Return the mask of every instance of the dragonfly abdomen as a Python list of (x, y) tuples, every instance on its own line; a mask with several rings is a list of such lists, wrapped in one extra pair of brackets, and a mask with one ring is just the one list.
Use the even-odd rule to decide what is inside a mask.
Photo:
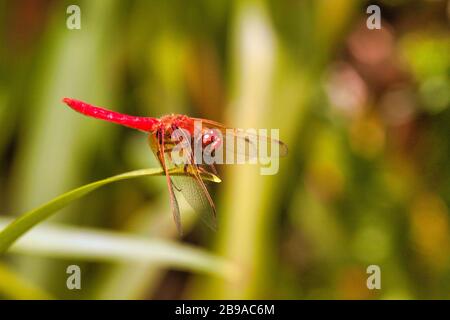
[(146, 132), (151, 132), (155, 130), (157, 126), (160, 122), (160, 120), (156, 118), (146, 117), (132, 116), (116, 112), (99, 107), (91, 105), (79, 100), (68, 98), (64, 98), (63, 102), (76, 111), (87, 116), (99, 119), (118, 124)]

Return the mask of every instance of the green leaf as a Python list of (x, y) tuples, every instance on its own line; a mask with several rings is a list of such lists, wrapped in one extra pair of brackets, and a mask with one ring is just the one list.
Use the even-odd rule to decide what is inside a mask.
[[(36, 225), (48, 218), (59, 210), (63, 208), (75, 200), (78, 199), (102, 186), (115, 182), (123, 180), (146, 176), (151, 176), (160, 175), (164, 173), (162, 169), (151, 168), (149, 169), (143, 169), (129, 172), (111, 177), (91, 183), (75, 189), (57, 197), (43, 205), (39, 207), (27, 212), (19, 217), (0, 232), (0, 255), (7, 251), (10, 246), (20, 237)], [(220, 182), (220, 179), (215, 175), (207, 173), (202, 173), (202, 179), (209, 180), (215, 182)], [(173, 175), (182, 175), (183, 173), (182, 169), (177, 168), (169, 172)]]
[[(189, 245), (179, 244), (174, 241), (151, 238), (124, 233), (87, 228), (83, 228), (48, 224), (42, 224), (31, 231), (11, 246), (10, 252), (56, 258), (66, 258), (90, 261), (139, 263), (146, 262), (154, 263), (163, 267), (167, 266), (182, 270), (202, 272), (232, 279), (238, 274), (235, 266), (225, 259)], [(10, 221), (3, 218), (0, 222), (0, 229)]]
[(4, 296), (9, 299), (13, 299), (34, 300), (34, 299), (43, 300), (52, 299), (53, 297), (49, 294), (36, 286), (30, 283), (29, 280), (23, 278), (12, 270), (6, 265), (0, 262), (0, 296)]

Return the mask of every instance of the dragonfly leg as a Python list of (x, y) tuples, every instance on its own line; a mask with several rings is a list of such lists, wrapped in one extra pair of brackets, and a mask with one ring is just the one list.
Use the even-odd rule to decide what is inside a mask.
[[(158, 145), (158, 152), (157, 152), (159, 160), (163, 169), (164, 170), (167, 182), (171, 205), (173, 217), (175, 223), (178, 231), (181, 236), (182, 234), (181, 221), (179, 207), (178, 202), (176, 198), (174, 193), (172, 181), (169, 174), (167, 166), (165, 160), (165, 155), (164, 157), (165, 152), (164, 139), (161, 139), (161, 144)], [(160, 135), (163, 136), (164, 132), (162, 131)]]

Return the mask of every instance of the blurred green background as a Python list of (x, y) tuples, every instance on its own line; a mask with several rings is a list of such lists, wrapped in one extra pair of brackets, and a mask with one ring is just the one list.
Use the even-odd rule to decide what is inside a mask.
[[(66, 96), (134, 115), (160, 116), (172, 112), (216, 120), (233, 127), (280, 128), (280, 137), (289, 147), (289, 156), (280, 160), (280, 172), (274, 176), (260, 176), (258, 166), (223, 166), (219, 168), (223, 182), (210, 188), (218, 210), (218, 232), (204, 228), (187, 206), (183, 209), (184, 238), (179, 238), (172, 221), (164, 177), (148, 177), (110, 185), (70, 205), (48, 222), (59, 232), (44, 234), (41, 243), (32, 243), (26, 248), (3, 256), (0, 262), (0, 298), (127, 299), (231, 298), (236, 299), (375, 299), (450, 298), (450, 238), (449, 231), (450, 175), (450, 72), (449, 1), (359, 1), (353, 0), (181, 1), (69, 1), (25, 0), (0, 2), (0, 225), (72, 188), (119, 173), (158, 165), (142, 133), (77, 115), (60, 102)], [(112, 250), (113, 262), (88, 253), (105, 229), (120, 234), (185, 243), (233, 262), (239, 275), (229, 278), (184, 270), (137, 257), (133, 261)], [(67, 253), (67, 234), (83, 235), (90, 230), (89, 246), (76, 254)], [(66, 266), (76, 264), (82, 268), (82, 290), (66, 289)], [(369, 30), (366, 26), (368, 4), (381, 6), (382, 30)], [(68, 30), (66, 8), (73, 3), (81, 8), (81, 30)], [(367, 290), (367, 266), (378, 265), (381, 269), (381, 290)], [(50, 243), (59, 247), (56, 254), (41, 249)]]

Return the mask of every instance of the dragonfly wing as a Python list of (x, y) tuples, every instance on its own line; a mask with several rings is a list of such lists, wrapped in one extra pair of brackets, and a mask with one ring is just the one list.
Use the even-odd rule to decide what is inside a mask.
[(180, 212), (178, 202), (173, 189), (172, 179), (169, 177), (167, 180), (168, 187), (169, 191), (171, 207), (174, 221), (176, 225), (177, 231), (178, 231), (180, 235), (182, 235), (182, 231), (181, 220)]
[[(177, 193), (181, 193), (188, 203), (193, 209), (211, 229), (216, 230), (216, 213), (214, 204), (204, 183), (199, 173), (203, 171), (209, 174), (209, 171), (203, 166), (199, 167), (194, 165), (185, 164), (186, 175), (174, 175), (170, 176), (170, 183), (168, 180), (169, 191), (174, 219), (177, 226), (180, 225), (180, 231), (181, 229), (179, 208), (177, 198)], [(162, 168), (172, 169), (177, 167), (171, 159), (170, 151), (161, 147), (156, 137), (150, 135), (150, 146), (161, 164)], [(159, 155), (165, 154), (163, 158)]]
[[(195, 119), (202, 122), (202, 125), (220, 132), (223, 141), (223, 145), (225, 152), (230, 152), (244, 155), (250, 158), (253, 158), (262, 154), (260, 149), (265, 147), (265, 157), (285, 157), (288, 153), (288, 149), (286, 144), (279, 140), (275, 139), (259, 134), (255, 131), (231, 128), (229, 128), (222, 124), (214, 121), (203, 119)], [(268, 154), (270, 153), (274, 152), (274, 154)]]
[(150, 135), (150, 145), (165, 172), (170, 199), (170, 203), (174, 221), (177, 229), (180, 235), (182, 235), (182, 230), (180, 213), (179, 206), (173, 187), (173, 183), (172, 178), (169, 174), (168, 170), (169, 170), (167, 159), (165, 153), (164, 143), (160, 144), (157, 143), (157, 139), (154, 135)]
[(177, 176), (172, 177), (177, 187), (183, 196), (196, 213), (198, 213), (205, 224), (213, 230), (216, 230), (217, 226), (216, 221), (216, 213), (214, 203), (210, 200), (210, 196), (203, 181), (201, 179), (200, 183), (195, 176), (188, 175), (184, 176)]
[[(201, 171), (209, 172), (206, 168), (206, 166), (199, 166), (195, 164), (194, 155), (191, 149), (187, 148), (186, 150), (188, 159), (190, 159), (190, 164), (184, 164), (184, 170), (187, 174), (184, 176), (173, 176), (178, 189), (180, 190), (186, 200), (195, 211), (199, 213), (202, 219), (208, 226), (214, 230), (216, 230), (216, 210), (212, 199), (200, 174)], [(184, 139), (189, 140), (190, 137), (184, 136)], [(210, 168), (215, 171), (214, 165)], [(186, 134), (181, 131), (182, 136)]]

